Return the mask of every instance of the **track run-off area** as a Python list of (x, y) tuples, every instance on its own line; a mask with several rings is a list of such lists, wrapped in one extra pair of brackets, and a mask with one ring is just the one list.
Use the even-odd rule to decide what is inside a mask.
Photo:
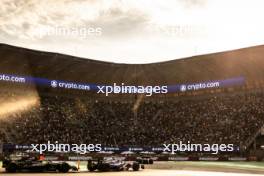
[[(80, 166), (80, 172), (72, 172), (64, 174), (60, 173), (28, 173), (28, 172), (9, 174), (11, 173), (5, 173), (4, 169), (0, 168), (0, 175), (19, 175), (23, 176), (27, 175), (38, 176), (58, 175), (68, 175), (75, 176), (79, 175), (84, 176), (88, 175), (109, 176), (227, 176), (225, 175), (232, 176), (247, 176), (264, 175), (264, 162), (183, 162), (185, 161), (175, 162), (172, 161), (168, 162), (156, 162), (152, 165), (145, 165), (145, 169), (137, 172), (130, 171), (112, 172), (88, 172), (86, 168), (86, 162), (82, 162)], [(1, 168), (1, 162), (0, 165)]]

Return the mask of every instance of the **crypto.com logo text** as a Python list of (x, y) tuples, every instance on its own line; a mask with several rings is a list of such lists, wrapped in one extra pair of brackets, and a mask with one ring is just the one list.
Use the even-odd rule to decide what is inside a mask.
[(220, 87), (220, 82), (217, 81), (215, 82), (200, 83), (190, 84), (184, 85), (184, 84), (180, 86), (180, 91), (182, 92), (194, 90), (195, 91), (201, 89), (211, 88), (215, 88)]
[(88, 91), (90, 90), (90, 86), (88, 85), (76, 83), (68, 82), (64, 82), (53, 80), (50, 82), (50, 86), (53, 88), (58, 88), (56, 87), (60, 88), (71, 89), (86, 90)]
[(113, 86), (97, 86), (98, 89), (97, 93), (100, 94), (104, 94), (107, 96), (110, 94), (146, 94), (146, 96), (151, 96), (154, 94), (164, 94), (168, 93), (168, 87), (166, 86), (137, 86), (125, 85), (123, 82), (120, 86), (115, 83), (114, 82)]

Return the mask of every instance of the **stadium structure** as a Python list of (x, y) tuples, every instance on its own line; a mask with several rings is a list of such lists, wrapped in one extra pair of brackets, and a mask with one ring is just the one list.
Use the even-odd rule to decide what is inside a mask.
[[(203, 158), (217, 158), (217, 160), (263, 160), (264, 154), (262, 148), (264, 144), (264, 117), (263, 100), (264, 76), (263, 61), (264, 46), (259, 46), (224, 52), (210, 54), (152, 64), (121, 64), (104, 62), (80, 58), (61, 54), (37, 51), (8, 45), (0, 44), (0, 71), (2, 76), (0, 82), (1, 93), (0, 102), (0, 142), (2, 146), (2, 153), (9, 152), (16, 148), (34, 143), (39, 144), (49, 141), (64, 143), (99, 143), (110, 148), (115, 148), (118, 155), (126, 149), (139, 149), (139, 153), (148, 152), (157, 160), (192, 160), (197, 161)], [(60, 88), (51, 86), (53, 80), (61, 80), (65, 82), (80, 83), (92, 85), (113, 85), (113, 83), (140, 86), (168, 86), (168, 93), (149, 96), (142, 94), (112, 94), (107, 97), (103, 94), (99, 94), (95, 91)], [(236, 150), (232, 152), (221, 152), (215, 155), (208, 152), (179, 152), (172, 156), (159, 152), (153, 152), (153, 148), (157, 148), (165, 143), (176, 143), (180, 141), (205, 144), (234, 144)], [(204, 87), (188, 90), (188, 85), (204, 84), (202, 83), (218, 82), (219, 86), (211, 87)], [(4, 76), (17, 78), (13, 80), (4, 80)], [(131, 155), (128, 157), (137, 157), (137, 155)]]

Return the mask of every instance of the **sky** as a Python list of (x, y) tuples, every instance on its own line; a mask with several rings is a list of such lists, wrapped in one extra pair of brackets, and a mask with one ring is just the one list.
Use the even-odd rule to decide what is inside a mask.
[(72, 55), (97, 60), (119, 63), (149, 63), (166, 61), (198, 55), (230, 50), (264, 44), (264, 0), (258, 0), (149, 0), (44, 0), (40, 1), (34, 0), (0, 0), (0, 43), (4, 43), (28, 48)]

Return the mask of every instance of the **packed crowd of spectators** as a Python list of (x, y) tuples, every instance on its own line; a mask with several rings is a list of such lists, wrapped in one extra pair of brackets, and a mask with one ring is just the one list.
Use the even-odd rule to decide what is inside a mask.
[[(120, 101), (108, 99), (102, 100), (98, 100), (83, 98), (71, 98), (59, 96), (39, 96), (40, 103), (33, 106), (22, 111), (14, 113), (10, 113), (4, 117), (0, 117), (1, 123), (0, 141), (4, 140), (11, 143), (21, 144), (42, 143), (49, 141), (63, 143), (75, 143), (79, 144), (84, 143), (99, 143), (103, 145), (120, 146), (132, 145), (137, 146), (159, 146), (165, 143), (178, 143), (179, 141), (205, 144), (220, 143), (241, 145), (254, 135), (264, 124), (264, 93), (260, 92), (256, 93), (252, 93), (218, 95), (207, 97), (195, 97), (191, 99), (177, 99), (163, 100), (165, 99), (135, 101)], [(10, 95), (5, 94), (2, 97)]]
[(264, 94), (260, 93), (255, 94), (220, 96), (202, 99), (168, 102), (168, 101), (161, 103), (152, 102), (146, 103), (140, 108), (138, 113), (139, 129), (150, 129), (145, 131), (136, 130), (139, 132), (138, 136), (142, 136), (141, 141), (150, 141), (150, 143), (156, 139), (162, 140), (166, 143), (185, 141), (183, 142), (191, 141), (192, 143), (227, 144), (231, 144), (242, 145), (260, 129), (264, 123), (264, 101), (263, 103)]
[(2, 142), (3, 143), (7, 142), (7, 140), (4, 132), (0, 131), (0, 144)]

